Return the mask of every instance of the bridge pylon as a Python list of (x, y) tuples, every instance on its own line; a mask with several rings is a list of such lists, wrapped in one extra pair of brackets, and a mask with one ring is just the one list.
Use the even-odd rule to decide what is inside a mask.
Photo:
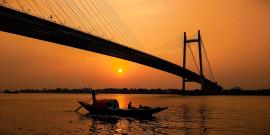
[[(193, 45), (188, 43), (197, 43), (198, 47), (199, 59), (199, 68), (200, 66), (199, 70), (201, 79), (201, 90), (205, 90), (205, 84), (204, 82), (205, 78), (203, 72), (203, 68), (202, 51), (202, 46), (200, 30), (198, 30), (198, 35), (196, 39), (188, 39), (185, 31), (184, 34), (184, 39), (183, 56), (183, 66), (185, 72), (187, 70), (185, 70), (186, 68), (186, 51), (187, 45)], [(182, 81), (182, 91), (184, 95), (186, 88), (186, 82), (192, 82), (192, 81), (187, 79), (186, 77), (186, 73), (184, 72), (184, 75)]]

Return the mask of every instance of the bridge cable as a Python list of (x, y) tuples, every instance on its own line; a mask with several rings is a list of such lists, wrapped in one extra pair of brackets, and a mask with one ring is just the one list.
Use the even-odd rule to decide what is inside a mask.
[[(57, 4), (55, 4), (57, 2), (53, 1), (52, 3), (48, 0), (48, 2), (51, 5), (53, 9), (55, 9), (58, 12), (59, 15), (63, 19), (63, 25), (65, 25), (65, 18), (61, 11), (58, 10), (56, 9), (59, 9), (59, 8), (57, 8)], [(60, 10), (61, 10), (61, 9)]]
[(89, 8), (93, 9), (94, 16), (95, 15), (98, 19), (100, 23), (101, 21), (101, 24), (104, 28), (106, 31), (106, 28), (109, 35), (107, 38), (107, 40), (112, 40), (114, 37), (112, 33), (109, 29), (108, 27), (104, 22), (102, 18), (99, 14), (99, 13), (96, 8), (96, 6), (95, 8), (91, 0), (90, 2), (87, 0), (86, 0), (85, 1), (88, 7), (91, 7)]
[(114, 17), (112, 16), (110, 12), (107, 8), (103, 3), (102, 4), (100, 0), (97, 5), (101, 6), (99, 7), (103, 6), (101, 7), (105, 10), (104, 15), (105, 13), (108, 18), (109, 20), (110, 18), (110, 22), (112, 22), (113, 27), (119, 28), (117, 29), (120, 31), (118, 31), (120, 35), (124, 40), (125, 38), (126, 43), (123, 43), (129, 45), (133, 45), (132, 41), (131, 43), (128, 37), (124, 35), (127, 35), (124, 33), (123, 32), (121, 27), (118, 22), (116, 22)]
[[(98, 31), (97, 31), (93, 25), (91, 24), (89, 19), (85, 14), (79, 7), (76, 3), (76, 2), (73, 1), (73, 0), (70, 2), (73, 2), (76, 8), (77, 10), (78, 8), (78, 10), (81, 14), (81, 15), (87, 19), (86, 21), (88, 25), (92, 28), (92, 30), (96, 32), (96, 36), (97, 35), (99, 35)], [(91, 33), (94, 35), (95, 35), (95, 34)], [(89, 32), (91, 32), (90, 30)]]
[(81, 8), (80, 10), (79, 4), (75, 4), (77, 3), (73, 1), (70, 2), (74, 3), (73, 6), (74, 4), (78, 12), (79, 11), (80, 12), (82, 17), (85, 18), (86, 23), (88, 24), (95, 33), (91, 33), (91, 31), (88, 31), (90, 34), (100, 36), (99, 33), (94, 25), (90, 23), (91, 19), (90, 21), (89, 18), (82, 10)]
[(198, 71), (199, 73), (199, 70), (200, 72), (199, 67), (197, 63), (192, 50), (189, 43), (187, 45), (191, 52), (193, 59), (194, 62)]
[(206, 50), (204, 46), (204, 44), (202, 39), (201, 37), (201, 41), (204, 52), (206, 56), (207, 61), (211, 74), (212, 79), (215, 80), (212, 68), (211, 67), (210, 62), (207, 55)]
[[(83, 24), (80, 21), (78, 21), (79, 20), (79, 18), (76, 19), (75, 17), (78, 17), (78, 16), (76, 16), (76, 13), (70, 8), (69, 5), (67, 5), (65, 2), (62, 1), (62, 0), (57, 1), (60, 3), (58, 3), (59, 6), (62, 7), (62, 8), (66, 15), (67, 14), (68, 17), (73, 24), (74, 26), (74, 29), (79, 29), (79, 30), (83, 30), (85, 27), (82, 27), (82, 28), (80, 26), (76, 26), (76, 22), (74, 20), (76, 20), (78, 24), (79, 23), (81, 25)], [(71, 13), (68, 13), (69, 11), (67, 11), (69, 8)], [(75, 14), (75, 17), (73, 17), (74, 15), (72, 15), (72, 13)], [(61, 6), (61, 3), (63, 6)], [(75, 19), (72, 18), (75, 18)]]
[[(95, 17), (94, 18), (90, 11), (86, 8), (86, 5), (80, 0), (79, 1), (82, 6), (90, 16), (96, 24), (96, 26), (95, 26), (97, 29), (101, 31), (101, 37), (105, 36), (106, 37), (106, 34), (105, 31), (98, 25), (99, 24), (98, 21), (96, 21), (96, 18)], [(96, 22), (97, 22), (97, 23)]]
[[(124, 37), (120, 35), (122, 34), (120, 33), (119, 32), (113, 25), (114, 24), (109, 22), (112, 22), (111, 18), (110, 20), (108, 13), (104, 11), (105, 10), (107, 9), (101, 7), (101, 5), (95, 0), (94, 4), (95, 2), (94, 6), (97, 6), (97, 9), (100, 9), (99, 11), (102, 16), (104, 15), (104, 20), (105, 20), (107, 24), (110, 24), (109, 25), (112, 29), (115, 34), (117, 34), (117, 38), (118, 36), (119, 40), (122, 40), (125, 45), (125, 43), (126, 41)], [(102, 9), (103, 9), (104, 10), (100, 10)]]
[[(172, 56), (175, 57), (179, 58), (179, 53), (181, 55), (182, 54), (183, 56), (183, 47), (177, 48), (178, 51), (176, 53), (172, 53)], [(172, 49), (170, 50), (174, 49), (175, 46), (171, 46), (171, 47), (167, 49)], [(178, 41), (176, 45), (179, 46)], [(178, 38), (181, 36), (179, 36), (175, 37)], [(177, 64), (179, 62), (177, 59)], [(177, 40), (178, 40), (179, 39), (177, 39)], [(182, 42), (181, 43), (182, 45)], [(174, 44), (174, 43), (173, 42), (173, 44)], [(182, 59), (181, 58), (181, 60), (182, 60)]]
[[(67, 5), (65, 6), (68, 7), (73, 14), (74, 14), (77, 19), (75, 19), (81, 26), (82, 27), (78, 26), (78, 30), (79, 29), (84, 31), (87, 31), (87, 27), (84, 26), (80, 20), (79, 22), (80, 18), (77, 17), (79, 16), (77, 16), (75, 11), (73, 10), (69, 4), (69, 2), (68, 4), (66, 0), (61, 1), (65, 4), (63, 5)], [(86, 30), (84, 30), (84, 29), (85, 29)]]
[(117, 18), (119, 22), (122, 22), (123, 26), (123, 27), (131, 36), (134, 41), (138, 43), (136, 44), (138, 44), (144, 49), (143, 45), (138, 40), (134, 34), (132, 33), (128, 27), (121, 18), (116, 12), (110, 5), (107, 1), (103, 0), (100, 1), (103, 1), (106, 6), (107, 4), (107, 6), (110, 10), (116, 17), (116, 20)]
[(116, 36), (117, 38), (118, 36), (119, 40), (123, 41), (125, 44), (125, 39), (121, 37), (121, 33), (119, 36), (118, 32), (113, 26), (110, 22), (111, 21), (109, 21), (104, 17), (108, 15), (103, 11), (105, 10), (101, 10), (101, 9), (100, 5), (96, 2), (91, 2), (92, 4), (98, 11), (101, 15), (102, 17), (104, 15), (103, 19), (106, 24), (108, 24), (108, 26), (111, 30)]
[(39, 15), (38, 14), (37, 10), (33, 7), (31, 3), (26, 0), (25, 1), (27, 5), (28, 5), (31, 10), (30, 9), (30, 13), (32, 9), (34, 13), (33, 15), (36, 14), (37, 16), (41, 16)]
[(52, 7), (51, 9), (51, 7), (46, 0), (45, 1), (45, 2), (42, 0), (40, 0), (43, 4), (45, 7), (46, 8), (50, 11), (49, 14), (49, 18), (51, 19), (45, 19), (48, 20), (53, 21), (53, 14), (55, 16), (56, 20), (53, 22), (57, 22), (57, 19), (61, 24), (62, 22), (60, 18), (59, 18), (57, 14), (53, 9)]
[(174, 47), (175, 46), (168, 48), (165, 49), (167, 50), (160, 50), (154, 53), (157, 55), (160, 54), (164, 56), (164, 57), (168, 57), (173, 58), (179, 57), (179, 52), (181, 55), (182, 51), (181, 50), (179, 51), (180, 50), (175, 50)]
[(16, 1), (18, 5), (19, 5), (22, 10), (23, 12), (24, 10), (24, 9), (20, 2), (17, 0)]
[[(99, 22), (101, 22), (96, 24), (99, 24), (101, 29), (104, 33), (105, 39), (107, 39), (107, 40), (111, 38), (108, 36), (112, 36), (111, 32), (110, 31), (107, 33), (103, 30), (103, 28), (107, 29), (107, 27), (104, 22), (103, 22), (98, 14), (90, 3), (88, 3), (88, 0), (83, 1), (86, 3), (86, 7), (87, 7), (91, 8), (93, 12), (92, 11), (93, 15), (93, 18), (96, 18), (98, 23)], [(106, 34), (108, 34), (109, 32), (109, 35)]]
[[(55, 11), (52, 9), (46, 1), (44, 2), (43, 0), (39, 0), (45, 5), (45, 7), (51, 11), (51, 12), (61, 24), (63, 22), (59, 19), (58, 15), (56, 15)], [(50, 15), (51, 19), (53, 19), (52, 16), (51, 17)]]
[[(81, 22), (81, 26), (82, 25), (85, 27), (85, 32), (90, 33), (91, 32), (91, 28), (89, 28), (89, 26), (84, 24), (83, 24), (84, 23), (80, 21), (81, 19), (79, 15), (83, 16), (84, 17), (83, 13), (82, 13), (77, 5), (74, 4), (76, 3), (73, 4), (69, 2), (71, 1), (66, 0), (68, 1), (64, 0), (67, 4), (71, 5), (71, 7), (76, 7), (77, 10), (75, 12), (75, 9), (73, 9), (75, 14), (75, 16), (79, 17), (78, 18), (78, 22)], [(70, 2), (74, 2), (75, 1), (73, 1)], [(89, 23), (88, 20), (87, 23)], [(91, 23), (90, 26), (91, 27)]]
[(45, 15), (40, 11), (40, 7), (39, 6), (35, 0), (31, 0), (33, 1), (33, 3), (39, 12), (41, 16), (45, 19)]
[(63, 15), (58, 9), (56, 3), (55, 5), (53, 1), (51, 4), (50, 0), (47, 0), (47, 4), (55, 13), (55, 15), (56, 13), (58, 17), (59, 15), (59, 21), (60, 19), (63, 26), (65, 23), (65, 17)]
[(132, 45), (132, 44), (136, 45), (137, 43), (133, 41), (131, 37), (130, 39), (130, 34), (124, 30), (126, 29), (122, 28), (124, 27), (122, 23), (118, 21), (116, 17), (111, 11), (108, 6), (108, 5), (105, 4), (104, 1), (100, 0), (102, 1), (98, 1), (100, 2), (102, 7), (106, 10), (109, 15), (109, 16), (112, 20), (112, 23), (113, 21), (116, 26), (117, 24), (117, 26), (122, 34), (122, 35), (126, 35), (127, 41), (128, 41), (127, 43)]
[[(180, 34), (179, 36), (174, 36), (176, 37), (172, 38), (168, 41), (158, 45), (157, 47), (153, 48), (149, 51), (154, 52), (156, 53), (151, 53), (156, 56), (162, 55), (164, 59), (166, 57), (173, 58), (179, 58), (179, 53), (181, 57), (181, 55), (183, 51), (183, 47), (178, 48), (179, 46), (179, 41), (178, 43), (179, 38), (181, 38)], [(170, 60), (168, 61), (172, 61), (172, 62), (177, 64), (178, 65), (182, 63), (177, 59), (177, 63), (175, 60)], [(177, 48), (176, 50), (176, 46), (177, 44)], [(183, 60), (181, 59), (180, 59), (181, 61)], [(166, 49), (165, 51), (164, 48)], [(166, 47), (164, 47), (165, 45)], [(162, 49), (160, 49), (161, 47)], [(181, 43), (182, 45), (182, 42)], [(167, 50), (169, 51), (166, 51)]]
[[(113, 38), (117, 39), (118, 36), (119, 38), (119, 36), (115, 31), (111, 25), (107, 25), (107, 24), (111, 24), (103, 17), (103, 15), (101, 11), (103, 11), (99, 9), (101, 8), (99, 7), (94, 3), (96, 2), (90, 1), (91, 4), (89, 4), (93, 6), (91, 7), (95, 7), (94, 8), (97, 12), (97, 13), (100, 18), (101, 22), (103, 22), (104, 26), (106, 27), (108, 32), (109, 32), (112, 37)], [(123, 39), (118, 38), (121, 40)]]
[(125, 43), (126, 41), (125, 40), (121, 35), (121, 33), (120, 35), (116, 29), (115, 31), (115, 29), (109, 21), (105, 18), (106, 14), (104, 11), (105, 10), (101, 10), (101, 6), (96, 2), (91, 1), (91, 2), (97, 10), (101, 15), (102, 17), (104, 15), (103, 19), (105, 22), (106, 23), (107, 23), (110, 28), (113, 32), (114, 33), (115, 33), (116, 37), (119, 37), (117, 38)]
[[(170, 40), (169, 43), (171, 42), (173, 44), (170, 44), (170, 47), (165, 49), (170, 50), (175, 50), (175, 46), (176, 48), (175, 44), (176, 45), (179, 46), (178, 42), (179, 44), (178, 40), (180, 37), (181, 36), (176, 36), (176, 37)], [(178, 48), (180, 49), (177, 48), (177, 50), (174, 54), (174, 52), (170, 53), (173, 58), (177, 58), (175, 57), (179, 58), (179, 54), (182, 55), (180, 54), (184, 55), (182, 54), (183, 50), (183, 47)], [(180, 62), (179, 61), (178, 59), (176, 63)], [(176, 42), (178, 43), (173, 43)]]
[[(92, 16), (89, 12), (85, 6), (81, 1), (82, 0), (77, 0), (79, 1), (78, 8), (80, 4), (83, 9), (81, 11), (87, 20), (87, 23), (91, 25), (91, 26), (94, 30), (96, 32), (95, 35), (99, 37), (103, 37), (104, 33), (102, 33), (104, 32), (100, 33), (100, 28), (99, 27), (94, 24), (96, 23), (92, 23), (92, 25), (90, 22), (94, 21), (90, 19), (92, 19)], [(85, 14), (83, 10), (87, 11), (86, 12)], [(87, 16), (90, 15), (90, 18)]]
[[(61, 9), (62, 11), (65, 15), (66, 17), (67, 15), (68, 20), (70, 20), (71, 24), (72, 22), (71, 27), (76, 28), (76, 27), (75, 23), (72, 19), (68, 14), (67, 12), (66, 14), (66, 12), (60, 4), (58, 0), (55, 1), (55, 2), (58, 7), (60, 7), (60, 11)], [(73, 26), (72, 27), (72, 25), (73, 25)]]

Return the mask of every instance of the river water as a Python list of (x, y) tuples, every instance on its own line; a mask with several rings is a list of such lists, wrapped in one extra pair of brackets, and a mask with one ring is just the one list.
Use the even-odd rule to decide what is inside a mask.
[(150, 119), (139, 119), (131, 118), (111, 117), (107, 116), (105, 117), (84, 115), (88, 112), (82, 109), (77, 113), (73, 112), (78, 107), (77, 100), (86, 100), (91, 98), (91, 94), (0, 94), (0, 135), (27, 134), (40, 134), (53, 135), (78, 134), (82, 135), (103, 134), (145, 134), (196, 135), (200, 134), (205, 135), (209, 134), (214, 135), (270, 135), (270, 96), (189, 96), (167, 95), (147, 95), (103, 94), (97, 95), (97, 98), (116, 98), (120, 103), (120, 107), (126, 108), (129, 101), (133, 101), (133, 106), (137, 106), (140, 104), (151, 106), (161, 106), (168, 107), (168, 109), (155, 115)]

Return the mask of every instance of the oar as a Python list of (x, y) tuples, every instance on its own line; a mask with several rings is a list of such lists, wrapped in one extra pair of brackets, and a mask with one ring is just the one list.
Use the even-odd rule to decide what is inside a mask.
[(79, 112), (77, 111), (82, 108), (82, 106), (79, 106), (75, 111), (75, 112)]
[[(90, 102), (92, 100), (96, 100), (96, 96), (95, 98), (96, 94), (95, 91), (92, 91), (92, 99), (90, 99), (86, 102)], [(83, 107), (80, 105), (81, 106), (74, 111), (76, 112)]]
[[(76, 112), (82, 108), (81, 104), (75, 111)], [(89, 99), (89, 100), (86, 101), (89, 102), (93, 99)]]

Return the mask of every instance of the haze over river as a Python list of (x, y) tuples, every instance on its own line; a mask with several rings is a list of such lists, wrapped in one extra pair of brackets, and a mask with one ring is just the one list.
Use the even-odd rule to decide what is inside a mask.
[(134, 107), (140, 104), (151, 106), (151, 107), (160, 106), (168, 107), (168, 109), (155, 115), (152, 119), (143, 120), (132, 118), (90, 116), (85, 114), (88, 112), (82, 109), (77, 114), (73, 111), (79, 107), (77, 100), (87, 100), (91, 98), (91, 94), (0, 94), (0, 135), (27, 134), (44, 134), (48, 135), (67, 134), (79, 134), (83, 135), (92, 134), (156, 134), (196, 135), (198, 134), (223, 135), (270, 135), (270, 96), (189, 96), (167, 95), (141, 95), (137, 94), (133, 95), (117, 94), (101, 94), (97, 95), (97, 99), (106, 98), (116, 98), (120, 103), (120, 107), (126, 108), (129, 101), (132, 101)]

